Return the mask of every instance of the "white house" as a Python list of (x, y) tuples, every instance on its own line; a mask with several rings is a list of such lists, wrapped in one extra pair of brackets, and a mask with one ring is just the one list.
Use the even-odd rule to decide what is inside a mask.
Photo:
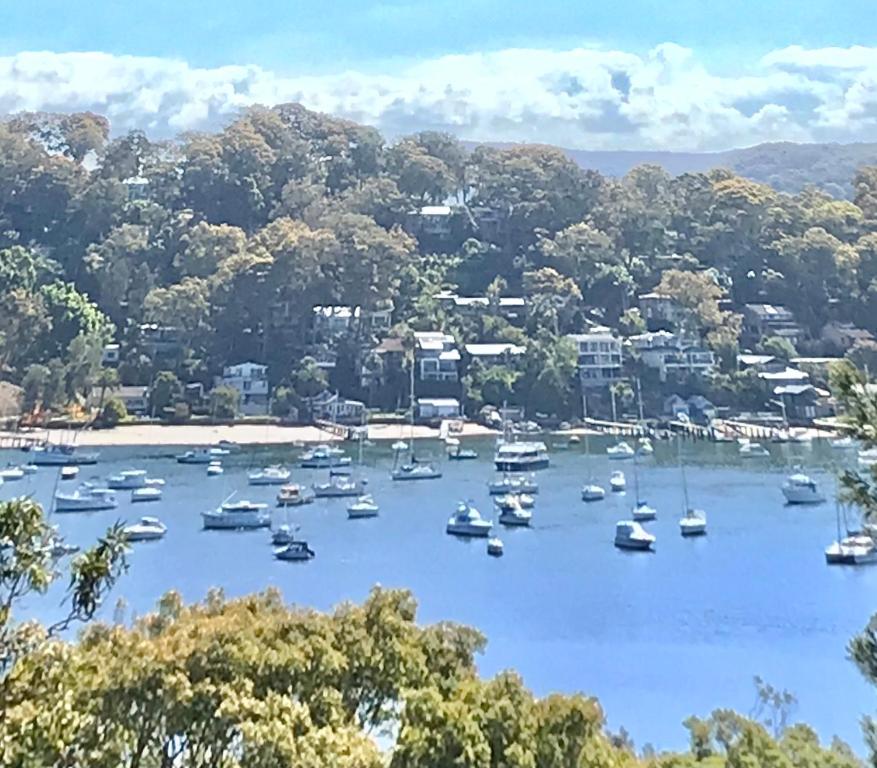
[(587, 333), (579, 334), (571, 334), (567, 336), (575, 345), (578, 353), (578, 370), (582, 387), (592, 387), (607, 386), (621, 379), (622, 373), (622, 340), (613, 335), (609, 328), (597, 326)]
[(526, 352), (525, 347), (509, 343), (475, 343), (471, 344), (466, 344), (464, 348), (468, 356), (473, 360), (479, 360), (486, 365), (501, 365), (506, 363), (513, 358), (521, 356)]
[(240, 412), (244, 415), (264, 415), (268, 413), (268, 403), (269, 387), (267, 373), (267, 366), (252, 362), (246, 362), (224, 368), (222, 376), (216, 381), (217, 385), (236, 389), (240, 396), (239, 405)]
[(363, 402), (342, 397), (325, 389), (323, 392), (310, 399), (308, 403), (313, 418), (344, 424), (351, 424), (358, 425), (364, 422), (366, 408)]
[(415, 332), (417, 368), (419, 379), (425, 381), (433, 381), (456, 382), (459, 378), (459, 364), (461, 357), (453, 336), (442, 332)]
[(419, 420), (426, 421), (433, 421), (443, 419), (455, 419), (461, 417), (461, 406), (459, 401), (454, 398), (417, 398), (417, 416)]

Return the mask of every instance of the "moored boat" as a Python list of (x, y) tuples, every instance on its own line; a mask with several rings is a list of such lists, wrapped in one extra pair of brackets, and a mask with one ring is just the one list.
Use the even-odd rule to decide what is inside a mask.
[(116, 495), (110, 488), (99, 488), (85, 482), (75, 491), (71, 493), (56, 492), (55, 496), (54, 511), (59, 512), (71, 512), (98, 511), (116, 508), (117, 504)]
[(656, 539), (654, 535), (649, 533), (636, 521), (621, 521), (616, 524), (616, 529), (614, 543), (617, 548), (624, 549), (642, 551), (648, 551), (652, 549), (655, 543)]
[(253, 529), (267, 527), (271, 524), (271, 515), (267, 511), (267, 505), (263, 503), (258, 503), (242, 500), (235, 502), (226, 502), (213, 510), (209, 510), (201, 512), (204, 529), (223, 529), (227, 530), (244, 529)]
[(624, 473), (619, 470), (612, 472), (610, 479), (610, 487), (611, 491), (617, 493), (624, 492), (626, 488), (626, 479)]
[(315, 558), (315, 553), (308, 545), (306, 541), (296, 540), (274, 551), (274, 557), (279, 560), (286, 561), (305, 561)]
[(819, 488), (817, 483), (807, 475), (799, 472), (788, 477), (782, 486), (782, 492), (788, 504), (819, 504), (825, 501), (826, 498)]
[(285, 484), (279, 490), (276, 498), (278, 506), (284, 507), (291, 506), (297, 506), (314, 501), (314, 494), (306, 492), (303, 487), (297, 484)]
[(521, 505), (518, 497), (512, 496), (510, 500), (501, 505), (497, 504), (499, 511), (498, 521), (503, 525), (509, 526), (520, 527), (529, 526), (532, 520), (532, 512)]
[(482, 518), (478, 510), (471, 504), (464, 502), (460, 502), (454, 515), (449, 518), (446, 528), (448, 534), (464, 537), (487, 537), (493, 527), (493, 523)]
[(153, 486), (143, 486), (145, 487), (133, 489), (131, 493), (131, 501), (140, 503), (157, 501), (161, 500), (163, 494), (161, 488)]
[(493, 536), (492, 538), (488, 539), (487, 546), (487, 554), (494, 557), (501, 557), (504, 553), (504, 546), (502, 540)]
[(208, 465), (219, 458), (228, 455), (228, 451), (224, 449), (213, 447), (203, 447), (185, 451), (184, 453), (177, 456), (176, 461), (181, 464), (199, 464)]
[(347, 456), (342, 449), (324, 444), (322, 444), (303, 453), (299, 459), (299, 466), (303, 468), (318, 469), (326, 469), (350, 465), (352, 461), (351, 457)]
[(488, 485), (490, 495), (517, 493), (524, 493), (533, 494), (538, 493), (539, 487), (534, 477), (516, 474), (516, 475), (505, 474), (501, 477), (490, 481)]
[(314, 484), (312, 487), (314, 494), (317, 498), (335, 498), (360, 496), (364, 494), (367, 483), (366, 479), (361, 479), (357, 480), (345, 475), (330, 475), (328, 482)]
[(158, 519), (154, 517), (142, 517), (138, 523), (133, 524), (123, 527), (123, 533), (128, 542), (151, 541), (163, 538), (167, 531), (166, 526)]
[(371, 495), (366, 494), (361, 496), (354, 502), (347, 506), (347, 510), (348, 518), (353, 519), (370, 518), (378, 516), (379, 512), (379, 507), (374, 501)]
[(248, 484), (255, 486), (282, 485), (288, 482), (291, 476), (291, 472), (287, 469), (278, 465), (274, 465), (255, 471), (248, 473)]
[(607, 455), (610, 460), (625, 460), (634, 458), (636, 452), (626, 441), (622, 441), (607, 448), (606, 451)]
[(99, 456), (98, 452), (84, 452), (72, 445), (46, 444), (30, 448), (30, 463), (39, 466), (91, 465), (97, 463)]

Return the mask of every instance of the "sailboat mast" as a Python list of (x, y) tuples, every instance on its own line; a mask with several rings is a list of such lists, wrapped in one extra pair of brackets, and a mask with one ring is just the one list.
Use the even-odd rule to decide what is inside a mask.
[(681, 433), (677, 437), (677, 452), (681, 475), (684, 501), (684, 513), (688, 514), (689, 508), (689, 499), (687, 483), (687, 479), (684, 462), (682, 458), (682, 442)]
[(642, 424), (644, 420), (644, 415), (642, 399), (640, 379), (638, 377), (635, 379), (636, 383), (637, 394), (638, 410), (638, 416), (640, 424), (640, 428), (642, 428)]
[(636, 504), (639, 505), (640, 501), (639, 477), (638, 472), (638, 453), (635, 449), (633, 457), (634, 476), (635, 492)]
[(585, 429), (585, 459), (588, 479), (590, 480), (591, 476), (590, 470), (591, 466), (589, 440), (589, 430), (587, 424), (587, 401), (585, 392), (583, 390), (582, 395), (583, 421)]

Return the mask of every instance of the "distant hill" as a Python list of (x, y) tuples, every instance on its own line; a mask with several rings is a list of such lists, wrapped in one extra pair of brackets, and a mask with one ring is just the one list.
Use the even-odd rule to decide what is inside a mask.
[(709, 170), (713, 168), (727, 168), (745, 177), (768, 184), (780, 191), (794, 193), (811, 183), (837, 197), (851, 197), (852, 191), (851, 182), (857, 168), (862, 165), (877, 164), (877, 143), (837, 144), (799, 144), (787, 142), (761, 144), (752, 147), (721, 152), (619, 151), (600, 151), (561, 149), (565, 154), (584, 168), (596, 170), (607, 176), (622, 176), (635, 166), (643, 164), (658, 164), (674, 175)]

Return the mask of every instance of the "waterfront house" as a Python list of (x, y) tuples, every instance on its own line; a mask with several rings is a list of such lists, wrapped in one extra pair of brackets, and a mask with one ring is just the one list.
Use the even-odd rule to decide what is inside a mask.
[(416, 411), (418, 420), (425, 422), (433, 422), (445, 419), (458, 419), (462, 414), (460, 402), (455, 398), (418, 398), (416, 402), (417, 407)]
[(571, 334), (567, 336), (576, 347), (578, 358), (577, 363), (580, 382), (582, 387), (604, 387), (622, 379), (622, 342), (608, 327), (596, 326), (590, 332), (579, 334)]
[(336, 392), (325, 390), (315, 396), (304, 401), (313, 419), (321, 420), (350, 425), (359, 425), (364, 423), (366, 408), (363, 402), (342, 397)]
[(464, 349), (470, 360), (478, 360), (486, 366), (506, 365), (514, 359), (525, 354), (525, 347), (509, 343), (474, 343), (465, 345)]
[(745, 304), (742, 310), (743, 322), (743, 340), (748, 344), (756, 344), (769, 337), (777, 337), (787, 339), (792, 345), (797, 345), (806, 335), (803, 329), (797, 322), (792, 312), (782, 305), (762, 304)]
[(129, 415), (146, 415), (149, 408), (149, 388), (145, 386), (120, 386), (104, 389), (96, 385), (91, 390), (86, 401), (90, 408), (96, 408), (100, 406), (103, 392), (103, 404), (112, 399), (119, 399), (124, 405)]
[(801, 385), (809, 382), (809, 374), (796, 368), (786, 367), (780, 370), (770, 371), (763, 371), (757, 374), (759, 379), (770, 388), (786, 385)]
[(684, 398), (677, 394), (673, 394), (664, 400), (663, 409), (663, 413), (673, 420), (678, 420), (682, 417), (687, 420), (689, 416), (689, 408), (688, 403)]
[(225, 367), (221, 377), (217, 378), (216, 385), (228, 387), (237, 391), (239, 395), (239, 410), (244, 415), (264, 415), (268, 413), (268, 406), (269, 386), (266, 366), (253, 362), (245, 362), (236, 365)]
[(416, 346), (415, 351), (417, 375), (421, 381), (444, 382), (457, 382), (459, 378), (459, 364), (461, 357), (453, 336), (439, 331), (434, 332), (414, 332)]
[(693, 395), (687, 399), (689, 418), (693, 421), (700, 424), (709, 424), (717, 415), (717, 408), (711, 401), (702, 395)]
[(812, 423), (814, 419), (829, 417), (835, 414), (834, 405), (828, 391), (815, 387), (811, 384), (789, 384), (776, 387), (773, 392), (782, 404), (785, 417), (788, 422), (793, 425), (806, 425)]

